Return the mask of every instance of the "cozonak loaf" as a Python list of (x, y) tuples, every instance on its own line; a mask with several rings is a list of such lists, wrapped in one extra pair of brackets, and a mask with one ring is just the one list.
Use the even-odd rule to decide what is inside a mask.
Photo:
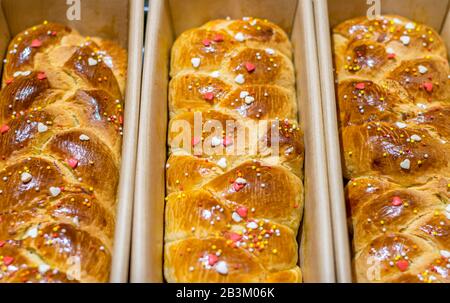
[(2, 88), (0, 95), (0, 282), (94, 282), (107, 281), (109, 277), (115, 217), (116, 193), (119, 176), (121, 148), (123, 97), (126, 74), (126, 51), (111, 42), (95, 38), (86, 38), (66, 26), (45, 22), (18, 34), (10, 43), (3, 68)]
[[(168, 282), (298, 282), (302, 280), (298, 260), (297, 232), (302, 218), (303, 202), (302, 168), (304, 155), (302, 134), (297, 123), (297, 108), (291, 45), (286, 34), (277, 26), (265, 20), (245, 18), (241, 20), (217, 20), (209, 22), (202, 26), (185, 32), (178, 37), (172, 48), (169, 100), (170, 118), (168, 140), (170, 147), (166, 175), (165, 238), (164, 268), (165, 278)], [(186, 145), (181, 148), (175, 144), (180, 133), (176, 125), (184, 125), (193, 132)], [(225, 130), (228, 123), (233, 123), (236, 129), (245, 129), (245, 135), (239, 137), (237, 132), (231, 134)], [(256, 140), (261, 147), (254, 153), (250, 152), (250, 139)], [(266, 120), (268, 126), (263, 132), (252, 126)], [(209, 125), (218, 123), (224, 130), (217, 133)], [(223, 149), (222, 153), (205, 153), (206, 148)], [(238, 148), (244, 149), (242, 153), (235, 153)], [(195, 129), (199, 126), (201, 131), (197, 135)], [(274, 141), (279, 152), (274, 152)]]
[(450, 164), (450, 73), (445, 44), (436, 31), (430, 27), (398, 16), (386, 15), (373, 20), (358, 18), (347, 21), (334, 28), (334, 51), (337, 83), (337, 91), (345, 177), (348, 181), (346, 192), (353, 237), (355, 279), (361, 282), (450, 282)]

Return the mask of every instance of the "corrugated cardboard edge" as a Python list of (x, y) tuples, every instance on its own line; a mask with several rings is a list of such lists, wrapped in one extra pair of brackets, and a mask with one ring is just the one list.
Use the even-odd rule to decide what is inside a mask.
[(118, 200), (114, 241), (110, 282), (119, 283), (123, 283), (128, 281), (131, 238), (132, 219), (133, 201), (136, 160), (136, 153), (138, 133), (139, 109), (141, 81), (142, 53), (144, 22), (144, 16), (143, 11), (144, 5), (143, 0), (130, 0), (129, 21), (128, 57), (127, 87), (126, 92), (124, 126), (124, 139), (122, 147), (122, 152), (121, 171), (119, 185)]
[[(165, 185), (159, 176), (164, 176), (164, 163), (166, 147), (165, 141), (167, 120), (160, 126), (161, 117), (168, 114), (160, 111), (167, 103), (167, 85), (163, 85), (162, 80), (168, 77), (165, 70), (157, 67), (168, 63), (169, 54), (165, 50), (167, 43), (172, 43), (173, 36), (169, 28), (170, 17), (167, 1), (153, 0), (150, 4), (149, 21), (147, 25), (143, 74), (141, 113), (139, 132), (138, 161), (135, 189), (135, 206), (134, 213), (131, 276), (131, 282), (163, 282), (163, 223)], [(297, 77), (298, 94), (302, 101), (301, 108), (308, 108), (308, 112), (302, 114), (302, 120), (308, 124), (308, 133), (305, 137), (305, 143), (309, 172), (305, 179), (305, 188), (311, 188), (306, 193), (307, 203), (305, 221), (301, 246), (301, 258), (306, 282), (335, 282), (332, 238), (326, 168), (325, 143), (322, 128), (322, 115), (313, 17), (312, 0), (299, 0), (297, 8), (294, 29), (298, 46), (304, 46), (301, 51), (295, 50), (297, 72), (303, 72), (302, 81)]]
[[(166, 15), (168, 2), (152, 0), (150, 3), (146, 29), (144, 65), (143, 70), (141, 100), (141, 117), (139, 123), (139, 140), (137, 158), (139, 164), (136, 168), (135, 199), (133, 229), (130, 282), (163, 282), (162, 258), (163, 248), (164, 208), (165, 185), (164, 178), (159, 177), (165, 175), (167, 112), (167, 87), (164, 83), (168, 77), (168, 68), (159, 68), (160, 64), (169, 64), (169, 55), (164, 48), (160, 46), (160, 41), (172, 44), (173, 34), (167, 32), (170, 17)], [(161, 111), (154, 110), (161, 106)], [(167, 50), (171, 49), (167, 45)]]
[[(343, 192), (344, 188), (342, 173), (340, 144), (338, 128), (335, 93), (335, 86), (333, 68), (330, 25), (329, 13), (327, 0), (314, 0), (319, 59), (322, 97), (324, 117), (325, 134), (327, 145), (328, 176), (330, 189), (333, 226), (335, 261), (337, 277), (337, 282), (347, 283), (352, 282), (351, 265), (351, 259), (352, 257), (350, 249), (351, 245), (346, 224), (346, 215), (345, 200)], [(446, 42), (448, 47), (450, 46), (450, 10), (447, 15), (447, 19), (442, 28), (442, 36)], [(413, 5), (407, 9), (412, 12), (418, 9)], [(389, 5), (382, 6), (383, 13), (389, 13), (385, 8)], [(396, 3), (399, 4), (397, 8), (401, 8), (401, 3)], [(390, 5), (395, 4), (391, 0)]]
[(336, 107), (332, 56), (328, 15), (327, 16), (328, 9), (326, 0), (314, 0), (314, 5), (316, 21), (316, 25), (320, 72), (322, 100), (322, 105), (327, 156), (328, 174), (333, 229), (336, 276), (338, 282), (348, 283), (352, 281), (351, 272), (351, 261), (350, 245), (347, 226), (345, 201), (344, 194), (344, 187), (342, 175), (341, 159)]
[[(297, 91), (302, 127), (305, 137), (305, 206), (300, 246), (300, 262), (304, 274), (305, 282), (325, 282), (330, 283), (335, 282), (334, 260), (331, 224), (330, 199), (328, 188), (325, 141), (324, 139), (322, 110), (318, 61), (312, 1), (298, 1), (297, 13), (295, 17), (291, 39), (294, 45), (294, 61), (296, 69)], [(296, 42), (296, 38), (301, 40)]]

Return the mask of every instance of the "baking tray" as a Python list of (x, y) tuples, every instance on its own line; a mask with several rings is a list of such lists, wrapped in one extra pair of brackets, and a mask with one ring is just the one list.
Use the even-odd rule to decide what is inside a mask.
[[(322, 95), (324, 124), (328, 166), (329, 190), (332, 200), (331, 207), (337, 278), (338, 282), (352, 282), (350, 242), (346, 225), (346, 215), (345, 200), (343, 192), (344, 187), (342, 173), (340, 147), (336, 110), (335, 87), (334, 80), (331, 41), (331, 28), (345, 20), (359, 16), (365, 16), (370, 5), (367, 0), (348, 0), (344, 1), (334, 0), (314, 0), (314, 6), (316, 25), (321, 88)], [(441, 33), (449, 48), (450, 46), (450, 13), (448, 0), (380, 0), (381, 14), (397, 14), (431, 26)]]
[(199, 26), (210, 20), (224, 17), (239, 18), (246, 16), (266, 18), (281, 26), (291, 36), (294, 50), (301, 124), (305, 134), (305, 211), (302, 231), (299, 236), (300, 246), (300, 260), (305, 282), (335, 282), (326, 162), (319, 80), (312, 1), (308, 0), (282, 0), (278, 1), (264, 0), (220, 0), (216, 1), (200, 0), (185, 1), (181, 0), (151, 0), (146, 33), (140, 124), (139, 128), (138, 165), (136, 175), (131, 268), (131, 282), (163, 282), (163, 241), (164, 223), (165, 165), (167, 153), (167, 126), (168, 122), (167, 97), (169, 78), (168, 74), (169, 68), (170, 50), (175, 38), (185, 30)]
[(143, 31), (143, 0), (98, 0), (80, 1), (80, 20), (69, 20), (67, 16), (67, 10), (73, 5), (64, 0), (1, 0), (0, 21), (0, 56), (4, 57), (10, 40), (18, 33), (45, 20), (65, 24), (79, 31), (84, 36), (97, 36), (115, 41), (128, 50), (128, 73), (126, 94), (125, 98), (124, 127), (120, 181), (118, 188), (115, 236), (110, 279), (111, 282), (128, 282), (132, 211), (138, 126), (142, 59)]

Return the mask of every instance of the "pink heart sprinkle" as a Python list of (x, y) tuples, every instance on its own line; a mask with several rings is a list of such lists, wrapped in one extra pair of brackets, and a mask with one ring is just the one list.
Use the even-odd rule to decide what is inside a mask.
[(9, 265), (13, 263), (14, 259), (13, 257), (9, 256), (5, 256), (3, 259), (4, 264), (8, 266)]
[(399, 206), (403, 204), (402, 199), (400, 197), (396, 196), (394, 197), (393, 197), (392, 201), (392, 205), (395, 206)]
[(409, 266), (409, 262), (406, 260), (401, 260), (397, 261), (396, 265), (399, 269), (399, 270), (403, 272), (407, 270)]
[(0, 133), (4, 134), (5, 133), (9, 131), (10, 127), (7, 125), (5, 124), (1, 126), (0, 129)]
[(253, 63), (249, 62), (246, 62), (245, 65), (245, 67), (249, 73), (254, 71), (256, 67)]
[(240, 191), (245, 185), (243, 184), (233, 183), (233, 188), (235, 191), (236, 192)]
[(247, 217), (248, 213), (248, 208), (244, 207), (239, 207), (236, 212), (243, 218)]
[(204, 46), (208, 47), (209, 45), (210, 47), (211, 42), (212, 41), (208, 39), (204, 39), (202, 42)]
[(212, 39), (216, 42), (220, 42), (224, 41), (224, 38), (222, 34), (216, 34), (214, 38)]
[(34, 39), (33, 41), (32, 39), (31, 47), (36, 48), (40, 47), (42, 46), (42, 42), (38, 39)]
[(37, 76), (37, 77), (39, 80), (43, 80), (47, 78), (46, 74), (44, 73), (46, 72), (39, 72)]
[(218, 257), (214, 254), (209, 254), (208, 257), (208, 263), (211, 267), (212, 266), (218, 262)]
[(433, 83), (429, 82), (425, 82), (423, 85), (424, 89), (428, 92), (432, 92), (433, 90)]
[(192, 140), (192, 146), (194, 146), (198, 144), (199, 142), (200, 144), (200, 138), (196, 137), (193, 137)]
[(361, 83), (363, 82), (356, 84), (356, 86), (355, 87), (360, 90), (366, 89), (365, 88), (365, 83)]
[(240, 241), (242, 238), (242, 236), (236, 233), (230, 233), (230, 240), (232, 240), (234, 242)]
[(208, 92), (203, 95), (204, 99), (208, 101), (212, 101), (214, 98), (214, 94), (212, 92)]
[(72, 158), (67, 161), (70, 167), (72, 167), (74, 170), (78, 165), (78, 160), (77, 160), (73, 158)]
[(232, 145), (233, 142), (231, 138), (227, 137), (226, 136), (223, 140), (223, 145), (226, 147), (230, 145)]

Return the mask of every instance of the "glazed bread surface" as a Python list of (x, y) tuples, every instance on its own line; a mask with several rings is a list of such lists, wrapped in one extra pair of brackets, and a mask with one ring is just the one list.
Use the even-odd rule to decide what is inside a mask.
[(109, 277), (115, 220), (116, 196), (120, 166), (123, 116), (122, 115), (127, 63), (127, 52), (114, 43), (96, 38), (86, 38), (66, 26), (45, 22), (20, 33), (11, 41), (4, 62), (2, 84), (0, 95), (0, 155), (0, 282), (106, 282)]
[[(186, 31), (178, 37), (172, 49), (169, 96), (170, 117), (168, 138), (169, 148), (166, 175), (166, 187), (164, 269), (165, 279), (169, 282), (301, 282), (302, 278), (298, 262), (297, 232), (301, 221), (303, 206), (303, 136), (297, 122), (297, 107), (291, 45), (285, 33), (277, 26), (267, 21), (253, 18), (245, 18), (241, 20), (214, 20), (198, 28)], [(213, 129), (207, 128), (214, 120), (224, 127), (232, 121), (237, 129), (246, 129), (244, 143), (240, 143), (237, 133), (219, 132), (217, 136)], [(185, 123), (187, 130), (193, 134), (182, 148), (177, 144), (180, 132), (177, 127), (180, 121)], [(272, 142), (272, 129), (278, 133), (279, 153), (274, 153), (274, 145), (262, 143)], [(203, 150), (196, 152), (198, 147), (213, 147), (223, 150), (209, 155)], [(254, 138), (261, 147), (256, 154), (251, 152), (249, 140)], [(253, 127), (255, 122), (267, 121), (267, 128), (259, 132)], [(195, 136), (196, 118), (200, 116), (201, 133)], [(242, 153), (237, 153), (238, 146), (244, 149)]]
[(445, 44), (437, 32), (432, 28), (398, 16), (386, 15), (373, 20), (362, 17), (343, 22), (334, 28), (333, 35), (339, 117), (345, 179), (349, 181), (346, 188), (346, 193), (353, 237), (355, 279), (360, 282), (450, 282), (450, 169), (449, 165), (450, 153), (450, 73)]

